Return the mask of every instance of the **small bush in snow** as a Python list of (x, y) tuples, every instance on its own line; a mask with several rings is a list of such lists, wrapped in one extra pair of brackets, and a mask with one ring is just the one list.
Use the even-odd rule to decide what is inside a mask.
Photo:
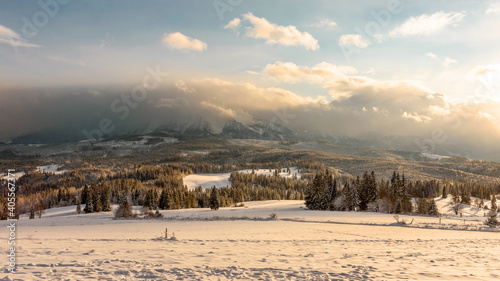
[(485, 222), (485, 224), (491, 227), (495, 227), (499, 225), (500, 225), (500, 223), (497, 218), (497, 213), (493, 211), (491, 211), (490, 210), (489, 215), (488, 219)]
[(278, 217), (276, 213), (272, 213), (268, 216), (272, 219), (277, 219)]

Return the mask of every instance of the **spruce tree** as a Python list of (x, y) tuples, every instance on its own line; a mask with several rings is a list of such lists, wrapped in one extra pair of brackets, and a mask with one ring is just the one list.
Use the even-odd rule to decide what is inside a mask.
[(166, 188), (163, 188), (161, 193), (160, 196), (158, 206), (161, 209), (165, 209), (166, 193)]
[(347, 182), (344, 188), (344, 195), (345, 205), (348, 211), (355, 211), (359, 206), (359, 200), (358, 193), (356, 188), (355, 183), (352, 185)]
[(491, 210), (488, 215), (488, 219), (485, 222), (485, 224), (491, 227), (495, 227), (499, 225), (500, 225), (500, 223), (497, 218), (497, 212)]
[(334, 178), (332, 182), (330, 178), (329, 184), (329, 188), (328, 192), (329, 196), (329, 200), (328, 209), (331, 210), (335, 210), (334, 203), (337, 196), (337, 182)]
[(31, 207), (30, 206), (29, 219), (34, 219), (35, 217), (35, 209), (33, 203)]
[(394, 212), (396, 214), (400, 214), (402, 211), (402, 207), (401, 202), (399, 199), (396, 204), (396, 206)]
[(360, 184), (359, 191), (359, 204), (360, 210), (364, 211), (367, 210), (368, 204), (369, 204), (376, 201), (377, 191), (376, 180), (374, 172), (372, 170), (371, 174), (367, 174), (369, 173), (367, 172), (364, 173)]
[(132, 210), (131, 196), (127, 186), (125, 190), (120, 197), (121, 197), (121, 202), (115, 214), (115, 218), (130, 218), (134, 217)]
[(100, 190), (97, 190), (95, 187), (91, 193), (94, 193), (92, 194), (93, 204), (93, 211), (96, 212), (101, 212), (103, 208), (103, 206), (102, 204)]
[(411, 199), (409, 194), (408, 193), (406, 186), (402, 186), (402, 190), (401, 207), (401, 212), (404, 213), (409, 213), (413, 212), (413, 207)]
[(152, 197), (151, 199), (152, 195), (151, 190), (148, 190), (146, 193), (146, 194), (143, 206), (145, 208), (149, 208), (147, 209), (151, 210), (153, 209), (152, 202)]
[(322, 203), (323, 199), (322, 192), (323, 179), (322, 175), (318, 173), (314, 177), (313, 181), (309, 182), (305, 192), (305, 204), (308, 209), (315, 210), (320, 210), (321, 208)]
[(86, 205), (84, 209), (84, 212), (87, 213), (92, 213), (94, 211), (93, 200), (92, 192), (89, 189), (86, 194)]
[(105, 187), (105, 191), (104, 189), (101, 193), (101, 195), (102, 211), (108, 212), (106, 211), (111, 211), (111, 191), (110, 189)]
[(89, 190), (88, 185), (84, 185), (84, 187), (82, 191), (81, 198), (82, 202), (80, 203), (85, 204), (87, 203), (88, 190)]
[(491, 198), (491, 211), (495, 212), (497, 211), (496, 196), (494, 193), (492, 193)]
[(78, 197), (76, 200), (76, 206), (77, 204), (76, 210), (79, 215), (82, 211), (81, 207), (80, 200)]
[(436, 204), (434, 199), (431, 199), (430, 206), (430, 208), (428, 214), (434, 216), (439, 216), (439, 212)]
[(211, 191), (210, 199), (209, 203), (209, 207), (213, 210), (218, 210), (220, 205), (219, 195), (217, 190), (215, 186), (214, 186)]

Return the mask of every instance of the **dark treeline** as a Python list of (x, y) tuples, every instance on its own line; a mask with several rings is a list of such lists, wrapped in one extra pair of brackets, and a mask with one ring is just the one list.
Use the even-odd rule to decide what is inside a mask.
[[(434, 181), (407, 181), (404, 176), (395, 172), (390, 180), (377, 179), (374, 173), (365, 173), (362, 177), (340, 176), (335, 169), (327, 168), (323, 163), (312, 160), (300, 160), (263, 163), (213, 164), (201, 162), (197, 163), (167, 163), (159, 165), (132, 164), (119, 166), (100, 166), (90, 163), (84, 164), (82, 168), (61, 174), (41, 173), (35, 170), (27, 173), (16, 181), (16, 215), (29, 213), (30, 217), (41, 216), (44, 209), (78, 204), (78, 211), (89, 212), (110, 211), (112, 204), (119, 204), (126, 201), (134, 205), (143, 206), (151, 210), (209, 207), (212, 189), (204, 190), (200, 187), (190, 190), (183, 185), (183, 177), (193, 173), (209, 173), (230, 172), (231, 186), (216, 188), (218, 205), (224, 208), (244, 201), (305, 199), (309, 209), (328, 210), (362, 210), (392, 213), (411, 213), (434, 214), (435, 208), (434, 197), (451, 195), (457, 207), (458, 214), (460, 204), (474, 204), (480, 207), (484, 206), (484, 200), (490, 199), (492, 195), (500, 193), (500, 185), (469, 182)], [(0, 219), (7, 219), (7, 183), (3, 180), (0, 186)], [(289, 177), (281, 177), (275, 172), (269, 177), (255, 172), (245, 173), (233, 172), (244, 169), (258, 171), (278, 171), (282, 173), (289, 173)], [(290, 167), (296, 167), (302, 175), (300, 179), (290, 171)], [(472, 200), (472, 195), (478, 199)]]
[[(374, 172), (365, 172), (362, 177), (337, 177), (327, 172), (316, 174), (311, 182), (310, 180), (305, 193), (306, 206), (310, 209), (315, 210), (356, 211), (370, 211), (400, 214), (401, 213), (414, 213), (432, 215), (438, 215), (438, 210), (434, 198), (439, 197), (445, 198), (450, 194), (453, 199), (455, 214), (459, 213), (461, 204), (474, 204), (478, 207), (485, 207), (484, 200), (493, 198), (495, 194), (500, 193), (500, 186), (468, 182), (453, 182), (447, 181), (443, 183), (435, 180), (418, 181), (406, 181), (404, 174), (394, 173), (390, 180), (377, 179)], [(471, 196), (477, 197), (476, 202), (471, 202)]]
[[(193, 173), (205, 173), (228, 172), (241, 169), (256, 169), (269, 168), (284, 171), (293, 166), (299, 168), (305, 177), (314, 173), (325, 171), (326, 167), (321, 163), (309, 160), (302, 160), (294, 162), (286, 161), (281, 162), (267, 163), (214, 164), (206, 163), (171, 163), (154, 166), (139, 164), (116, 168), (112, 170), (108, 167), (100, 167), (90, 163), (85, 164), (83, 168), (62, 174), (42, 173), (35, 170), (27, 173), (16, 181), (16, 189), (17, 202), (16, 215), (36, 212), (41, 216), (44, 209), (73, 205), (88, 204), (85, 208), (78, 208), (82, 211), (89, 212), (109, 211), (111, 204), (118, 204), (123, 201), (124, 194), (127, 189), (132, 204), (145, 206), (151, 209), (170, 209), (208, 207), (210, 192), (199, 188), (188, 190), (183, 184), (183, 177)], [(294, 179), (281, 180), (280, 176), (264, 180), (260, 179), (249, 179), (243, 176), (235, 178), (235, 186), (219, 188), (220, 206), (225, 207), (240, 202), (254, 200), (289, 199), (302, 198), (306, 186), (303, 182), (300, 187), (293, 183)], [(3, 181), (0, 186), (0, 219), (7, 219), (7, 182)]]

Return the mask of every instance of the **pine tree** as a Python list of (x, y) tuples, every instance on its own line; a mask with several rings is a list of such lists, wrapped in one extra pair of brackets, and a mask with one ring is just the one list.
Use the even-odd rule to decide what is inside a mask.
[(134, 217), (132, 210), (131, 196), (127, 186), (125, 190), (121, 196), (121, 202), (115, 214), (115, 218), (130, 218)]
[(166, 188), (163, 188), (161, 193), (160, 195), (158, 207), (161, 209), (165, 209), (166, 193)]
[(400, 214), (402, 212), (402, 208), (401, 201), (398, 200), (396, 206), (395, 210), (394, 211), (395, 214)]
[(35, 209), (33, 203), (31, 207), (30, 206), (29, 219), (34, 219), (35, 217)]
[(87, 213), (92, 213), (94, 210), (93, 202), (94, 202), (93, 198), (92, 193), (89, 189), (86, 193), (86, 205), (84, 209), (84, 212)]
[(80, 203), (85, 204), (87, 203), (86, 199), (87, 200), (89, 188), (88, 185), (84, 185), (84, 187), (82, 191), (81, 197), (82, 201), (82, 202)]
[(76, 210), (79, 215), (82, 211), (80, 201), (79, 197), (78, 199), (77, 197), (76, 202), (77, 207)]
[(95, 188), (94, 188), (92, 192), (93, 206), (93, 211), (96, 212), (101, 212), (103, 208), (103, 204), (102, 203), (100, 194), (101, 192)]
[(357, 191), (355, 186), (350, 184), (348, 181), (345, 185), (343, 192), (344, 194), (344, 204), (348, 211), (354, 211), (358, 208), (359, 204), (359, 200)]
[(413, 212), (413, 205), (409, 194), (405, 185), (404, 186), (403, 184), (401, 194), (402, 192), (401, 205), (401, 212), (404, 213), (409, 213)]
[(496, 195), (493, 193), (491, 196), (491, 211), (495, 212), (497, 211), (497, 207), (496, 200), (497, 202), (496, 198)]
[(434, 199), (431, 199), (430, 206), (430, 208), (428, 212), (429, 215), (438, 216), (439, 216), (439, 212), (436, 204)]
[(220, 205), (220, 201), (218, 192), (215, 186), (214, 186), (211, 191), (210, 199), (209, 203), (209, 207), (213, 210), (218, 210)]
[(322, 197), (323, 192), (322, 191), (323, 179), (322, 175), (318, 174), (316, 174), (312, 182), (309, 183), (306, 189), (305, 194), (305, 204), (308, 209), (313, 210), (320, 210), (321, 208), (323, 196)]
[(36, 206), (35, 212), (39, 219), (40, 218), (41, 218), (45, 211), (44, 212), (45, 208), (45, 205), (44, 207), (43, 201), (40, 196), (40, 199), (37, 201), (39, 202)]
[(500, 223), (497, 218), (497, 212), (493, 211), (490, 211), (488, 215), (488, 219), (485, 222), (485, 224), (491, 227), (495, 227), (499, 225), (500, 225)]
[(334, 178), (332, 182), (330, 178), (329, 184), (329, 188), (328, 192), (329, 196), (329, 204), (328, 209), (331, 210), (335, 210), (335, 208), (334, 203), (337, 196), (337, 182)]
[(0, 220), (7, 220), (9, 213), (7, 201), (6, 196), (0, 196)]
[(144, 202), (143, 207), (148, 208), (150, 210), (154, 209), (153, 208), (152, 203), (152, 194), (151, 190), (148, 190), (146, 193), (146, 194)]
[(102, 211), (108, 212), (106, 211), (111, 211), (111, 190), (108, 188), (104, 188), (106, 189), (101, 192), (101, 195)]
[(369, 173), (367, 172), (364, 173), (359, 187), (359, 204), (360, 210), (364, 211), (367, 210), (368, 204), (369, 204), (376, 201), (377, 191), (376, 180), (374, 172), (372, 170), (371, 174), (367, 174)]

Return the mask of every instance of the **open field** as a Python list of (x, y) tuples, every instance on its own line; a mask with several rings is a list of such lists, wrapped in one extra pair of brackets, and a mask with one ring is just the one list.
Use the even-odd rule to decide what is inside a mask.
[[(488, 231), (465, 231), (453, 229), (431, 229), (425, 224), (437, 224), (437, 218), (416, 216), (400, 216), (400, 219), (415, 220), (410, 227), (397, 226), (392, 215), (376, 213), (350, 212), (326, 212), (305, 210), (301, 201), (262, 201), (245, 203), (245, 207), (234, 207), (213, 211), (206, 209), (193, 209), (162, 211), (166, 219), (160, 220), (112, 220), (112, 213), (76, 214), (74, 207), (49, 209), (42, 219), (29, 220), (24, 217), (18, 222), (18, 273), (5, 278), (15, 277), (19, 280), (138, 280), (230, 280), (237, 279), (270, 280), (401, 279), (490, 280), (500, 278), (499, 260), (500, 244), (500, 233)], [(483, 217), (467, 217), (467, 225), (480, 225)], [(443, 222), (442, 227), (450, 227), (460, 221), (451, 217)], [(169, 237), (174, 233), (177, 240), (164, 240), (164, 229), (168, 227)], [(0, 223), (2, 237), (7, 235), (6, 221)], [(276, 213), (279, 219), (269, 219), (270, 213)]]

